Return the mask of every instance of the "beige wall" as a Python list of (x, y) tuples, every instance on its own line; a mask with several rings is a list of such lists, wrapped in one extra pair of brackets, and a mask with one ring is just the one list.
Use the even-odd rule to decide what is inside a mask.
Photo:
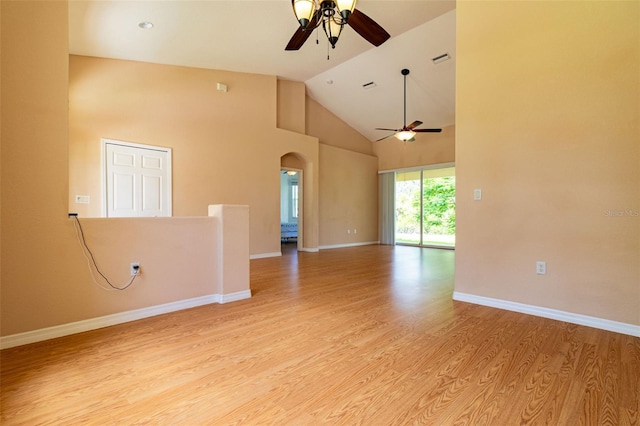
[[(640, 273), (640, 219), (632, 213), (640, 210), (639, 104), (638, 2), (462, 2), (458, 4), (457, 128), (458, 238), (456, 273), (456, 291), (564, 310), (640, 325), (638, 309)], [(92, 284), (68, 214), (70, 201), (69, 180), (69, 133), (85, 138), (91, 133), (81, 126), (70, 128), (69, 115), (67, 8), (66, 2), (1, 1), (1, 111), (0, 332), (3, 336), (188, 297), (204, 292), (201, 275), (193, 275), (189, 288), (165, 287), (180, 279), (179, 269), (155, 270), (153, 260), (159, 235), (196, 238), (207, 219), (88, 220), (88, 230), (109, 242), (107, 263), (115, 268), (128, 257), (137, 256), (149, 281), (132, 299), (118, 299), (123, 293), (106, 294)], [(304, 173), (315, 178), (308, 189), (310, 247), (318, 247), (318, 228), (333, 229), (318, 219), (321, 201), (332, 193), (319, 194), (319, 140), (276, 128), (276, 77), (258, 76), (246, 83), (267, 82), (271, 102), (257, 121), (269, 128), (248, 129), (239, 142), (228, 127), (215, 136), (227, 146), (209, 151), (203, 160), (195, 153), (179, 155), (178, 164), (211, 164), (181, 179), (193, 182), (226, 180), (224, 171), (241, 169), (253, 179), (267, 181), (274, 175), (274, 191), (279, 191), (280, 158), (288, 152), (303, 152), (308, 162)], [(271, 189), (238, 182), (252, 201), (250, 233), (253, 253), (279, 250), (279, 198), (264, 202), (262, 215), (255, 215), (254, 193)], [(166, 77), (186, 71), (195, 81), (180, 87), (201, 102), (201, 113), (189, 117), (176, 109), (187, 101), (178, 93), (176, 103), (157, 107), (160, 117), (170, 120), (177, 115), (208, 128), (207, 120), (219, 120), (206, 110), (200, 89), (211, 86), (213, 93), (218, 74), (173, 67)], [(159, 144), (158, 139), (182, 140), (183, 132), (168, 128), (166, 136), (148, 124), (123, 121), (109, 137)], [(324, 137), (325, 114), (312, 105), (318, 121), (306, 114), (306, 122), (326, 145), (359, 152), (365, 154), (359, 169), (366, 170), (370, 152), (359, 138)], [(220, 189), (196, 186), (188, 189), (203, 199), (185, 208), (205, 216), (207, 203), (242, 201)], [(229, 74), (230, 95), (239, 90), (245, 75)], [(547, 260), (549, 269), (546, 277), (533, 274), (534, 261)], [(353, 153), (322, 147), (322, 154), (336, 155), (335, 161), (353, 157)], [(130, 99), (134, 102), (158, 101), (163, 93), (144, 93)], [(168, 275), (159, 292), (150, 279), (162, 270)], [(137, 236), (131, 252), (117, 253), (132, 232)], [(217, 168), (220, 151), (239, 162)], [(237, 112), (246, 107), (237, 96), (224, 101)], [(483, 188), (483, 201), (471, 201), (472, 188)], [(348, 220), (348, 212), (334, 223), (338, 234)], [(233, 144), (255, 148), (248, 159)], [(190, 248), (182, 246), (179, 258), (187, 262)], [(243, 120), (236, 113), (226, 118), (234, 125)], [(261, 156), (264, 167), (251, 168)], [(162, 231), (147, 225), (146, 220), (161, 226)], [(154, 137), (146, 139), (143, 125)], [(328, 163), (321, 175), (332, 172)], [(199, 143), (210, 140), (200, 134)]]
[[(82, 216), (100, 217), (102, 208), (100, 204), (100, 138), (106, 138), (167, 147), (173, 149), (173, 216), (205, 216), (208, 204), (248, 204), (251, 210), (251, 254), (258, 255), (279, 252), (279, 168), (282, 163), (281, 156), (294, 152), (299, 160), (297, 167), (304, 169), (303, 192), (302, 248), (317, 249), (320, 232), (326, 235), (323, 240), (338, 244), (377, 240), (377, 209), (353, 210), (355, 206), (348, 198), (334, 199), (332, 185), (338, 185), (347, 194), (360, 194), (368, 199), (377, 200), (377, 189), (370, 184), (361, 188), (361, 182), (336, 179), (344, 174), (344, 168), (339, 163), (349, 159), (355, 169), (370, 167), (371, 143), (320, 105), (305, 97), (304, 83), (281, 80), (269, 76), (87, 57), (71, 55), (69, 75), (70, 111), (69, 127), (70, 175), (69, 208)], [(359, 237), (334, 229), (352, 221), (354, 216), (360, 217), (361, 228)], [(334, 152), (332, 161), (320, 161), (318, 139), (321, 144), (344, 148)], [(90, 195), (93, 202), (89, 205), (75, 204), (75, 194)], [(329, 222), (317, 213), (320, 205), (334, 212)], [(230, 91), (222, 93), (215, 90), (216, 81), (226, 83)], [(352, 156), (350, 149), (370, 155)], [(306, 128), (313, 138), (298, 134)], [(318, 180), (320, 175), (324, 176), (322, 186)], [(283, 129), (274, 128), (276, 121)], [(305, 115), (305, 105), (311, 112)]]
[[(100, 236), (92, 245), (105, 266), (119, 283), (122, 265), (136, 260), (142, 262), (143, 274), (132, 293), (106, 293), (93, 284), (75, 234), (72, 221), (66, 216), (71, 207), (85, 217), (90, 214), (73, 203), (72, 194), (87, 194), (99, 199), (99, 141), (101, 137), (173, 147), (175, 215), (206, 216), (208, 204), (249, 204), (251, 253), (271, 253), (279, 251), (279, 173), (281, 157), (293, 151), (300, 158), (304, 174), (305, 242), (307, 249), (319, 246), (319, 139), (276, 127), (278, 94), (302, 93), (299, 84), (284, 84), (279, 91), (276, 77), (68, 56), (67, 2), (1, 2), (2, 100), (1, 210), (1, 332), (4, 336), (193, 297), (208, 292), (204, 278), (213, 266), (208, 260), (195, 257), (193, 251), (210, 253), (202, 249), (209, 241), (200, 227), (213, 219), (203, 218), (85, 220), (90, 237)], [(214, 89), (218, 80), (229, 85), (229, 93), (222, 94)], [(196, 272), (184, 281), (185, 264)], [(284, 120), (299, 126), (302, 119), (298, 116)], [(194, 260), (208, 266), (200, 268), (193, 264)], [(288, 100), (303, 106), (305, 100)], [(157, 239), (169, 242), (163, 249)]]
[[(94, 284), (76, 236), (72, 220), (67, 217), (69, 206), (69, 149), (67, 2), (1, 2), (2, 91), (1, 96), (2, 149), (1, 164), (1, 278), (0, 335), (6, 336), (137, 309), (213, 294), (220, 290), (219, 278), (228, 272), (220, 268), (221, 262), (236, 265), (228, 256), (220, 258), (214, 247), (220, 225), (216, 218), (128, 219), (83, 219), (87, 239), (103, 271), (119, 286), (128, 281), (128, 266), (131, 261), (140, 261), (143, 273), (127, 292), (105, 291)], [(317, 140), (274, 129), (273, 162), (266, 161), (278, 175), (280, 157), (297, 143), (307, 144), (300, 149), (307, 153), (310, 160), (317, 162)], [(278, 245), (279, 231), (274, 225), (274, 239)], [(317, 203), (317, 190), (311, 196), (311, 203)], [(234, 244), (225, 254), (239, 250)], [(260, 169), (261, 177), (269, 172)], [(274, 127), (274, 112), (270, 121)]]
[[(640, 126), (640, 63), (640, 2), (482, 2), (457, 2), (456, 146), (457, 206), (456, 292), (512, 301), (638, 325), (640, 321)], [(547, 261), (548, 275), (535, 275), (535, 261)], [(483, 189), (483, 201), (473, 201), (473, 188)]]
[(455, 126), (444, 127), (442, 133), (431, 133), (417, 134), (415, 142), (409, 143), (405, 143), (393, 137), (377, 142), (373, 144), (374, 153), (378, 158), (378, 167), (380, 171), (388, 170), (392, 170), (437, 164), (451, 163), (455, 161)]
[(307, 96), (306, 101), (306, 126), (307, 134), (315, 136), (319, 139), (321, 144), (329, 145), (347, 150), (361, 153), (369, 155), (373, 155), (372, 143), (346, 123), (338, 118), (332, 113), (314, 100)]
[(277, 128), (288, 130), (299, 133), (305, 134), (305, 119), (306, 113), (305, 102), (306, 88), (303, 82), (298, 82), (287, 80), (278, 79), (277, 86)]
[(372, 143), (313, 99), (306, 97), (306, 126), (307, 134), (317, 137), (320, 143), (319, 196), (320, 201), (319, 220), (319, 246), (330, 246), (354, 244), (378, 241), (378, 220), (377, 160), (373, 153)]
[(322, 201), (319, 212), (320, 224), (320, 246), (326, 246), (372, 242), (378, 241), (377, 157), (358, 153), (322, 144), (320, 144), (320, 192)]
[[(100, 139), (105, 138), (173, 148), (173, 216), (206, 216), (209, 204), (241, 204), (250, 206), (251, 254), (279, 252), (280, 157), (289, 152), (299, 152), (311, 165), (318, 162), (317, 139), (275, 128), (278, 91), (292, 104), (292, 92), (304, 99), (304, 90), (293, 84), (285, 84), (285, 90), (278, 90), (277, 78), (270, 76), (87, 57), (71, 55), (69, 59), (69, 96), (70, 208), (83, 216), (100, 217)], [(90, 205), (74, 204), (75, 194), (90, 195), (93, 201)], [(317, 247), (317, 231), (310, 230), (305, 246)], [(216, 82), (228, 84), (228, 93), (216, 91)], [(312, 188), (306, 195), (310, 201), (318, 199)], [(303, 118), (294, 116), (289, 122), (299, 124)]]
[(1, 38), (2, 52), (1, 65), (2, 181), (2, 197), (1, 310), (1, 333), (5, 334), (53, 324), (42, 318), (65, 302), (66, 293), (61, 289), (64, 275), (75, 290), (79, 280), (69, 276), (68, 271), (81, 266), (81, 258), (63, 255), (77, 249), (72, 226), (67, 217), (67, 131), (67, 8), (65, 2), (6, 2), (1, 3)]
[[(142, 273), (127, 291), (106, 291), (94, 283), (74, 228), (74, 221), (68, 218), (68, 69), (67, 4), (63, 2), (2, 2), (1, 6), (1, 85), (2, 160), (1, 265), (0, 335), (5, 336), (203, 296), (246, 290), (246, 286), (225, 288), (219, 278), (237, 268), (232, 259), (218, 257), (221, 228), (227, 221), (234, 227), (240, 227), (235, 216), (229, 220), (222, 218), (82, 219), (86, 239), (103, 273), (118, 287), (129, 282), (129, 263), (136, 261), (142, 265)], [(242, 248), (230, 240), (232, 254)], [(244, 250), (249, 251), (245, 241)]]

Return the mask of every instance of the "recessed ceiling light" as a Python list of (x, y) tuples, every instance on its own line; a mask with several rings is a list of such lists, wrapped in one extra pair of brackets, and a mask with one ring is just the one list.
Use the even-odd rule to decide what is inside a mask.
[(138, 27), (142, 29), (150, 29), (154, 26), (152, 22), (147, 21), (143, 21), (138, 24)]

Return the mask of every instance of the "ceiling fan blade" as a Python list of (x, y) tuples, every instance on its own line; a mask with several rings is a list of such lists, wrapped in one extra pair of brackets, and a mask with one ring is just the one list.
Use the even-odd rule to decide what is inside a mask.
[(377, 140), (376, 141), (376, 142), (384, 140), (395, 135), (395, 133), (393, 134), (391, 134)]
[(375, 46), (379, 46), (389, 39), (390, 35), (379, 24), (357, 9), (354, 9), (347, 22), (356, 32), (366, 40)]
[(411, 130), (420, 125), (423, 124), (421, 121), (417, 121), (417, 120), (407, 126), (407, 129)]
[(295, 50), (299, 50), (309, 37), (314, 30), (320, 16), (321, 11), (317, 11), (314, 15), (312, 19), (307, 26), (307, 29), (303, 30), (301, 26), (298, 26), (298, 28), (294, 34), (285, 48), (286, 51)]
[(413, 129), (414, 132), (421, 133), (438, 133), (442, 132), (442, 129), (437, 129), (433, 128), (435, 129)]
[(398, 129), (382, 128), (376, 128), (376, 130), (380, 130), (389, 131), (398, 132), (402, 130), (403, 129)]

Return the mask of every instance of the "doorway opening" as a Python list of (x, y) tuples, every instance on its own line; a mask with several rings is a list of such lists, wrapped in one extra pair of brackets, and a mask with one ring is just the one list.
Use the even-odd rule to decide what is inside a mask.
[(395, 173), (395, 240), (397, 244), (454, 249), (455, 245), (455, 167), (437, 169), (423, 169), (399, 172)]
[(281, 251), (283, 255), (297, 252), (298, 243), (300, 239), (299, 234), (301, 181), (302, 171), (298, 169), (288, 168), (282, 168), (280, 178), (280, 203)]
[(281, 253), (297, 253), (297, 251), (305, 251), (305, 224), (307, 220), (306, 214), (311, 211), (305, 203), (309, 201), (304, 194), (312, 194), (308, 187), (312, 182), (312, 178), (305, 179), (307, 171), (311, 177), (310, 164), (301, 154), (290, 152), (281, 157), (280, 166), (280, 183), (281, 187), (280, 206), (280, 237)]

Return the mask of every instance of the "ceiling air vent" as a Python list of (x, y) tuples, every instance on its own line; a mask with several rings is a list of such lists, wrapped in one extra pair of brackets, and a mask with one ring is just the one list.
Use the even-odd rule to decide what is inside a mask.
[(368, 90), (376, 87), (377, 86), (375, 82), (371, 81), (371, 82), (366, 83), (362, 85), (363, 89)]
[(447, 52), (443, 54), (436, 57), (432, 58), (432, 60), (434, 64), (438, 64), (448, 60), (450, 59), (450, 57)]

